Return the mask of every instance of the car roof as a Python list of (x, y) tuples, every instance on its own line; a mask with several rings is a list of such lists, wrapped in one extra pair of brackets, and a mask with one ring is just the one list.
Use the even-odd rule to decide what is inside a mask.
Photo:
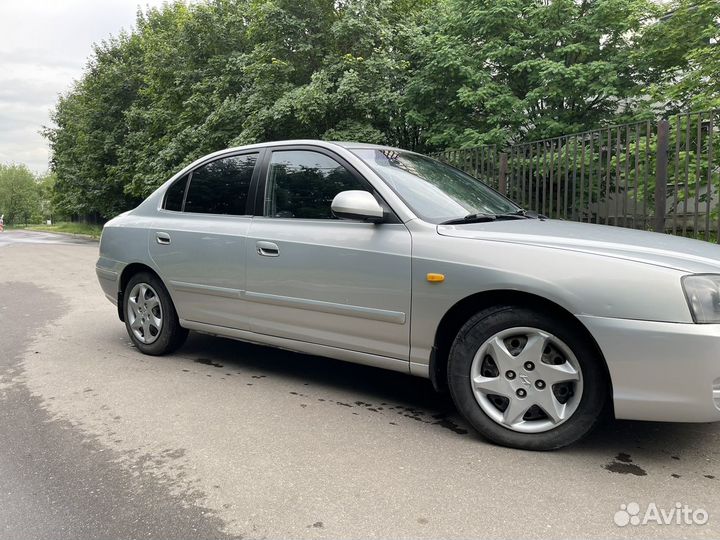
[(201, 161), (222, 156), (226, 154), (239, 151), (260, 149), (263, 148), (271, 148), (279, 146), (304, 145), (315, 145), (326, 148), (341, 147), (347, 150), (369, 149), (382, 150), (389, 150), (399, 152), (417, 153), (412, 151), (400, 148), (390, 146), (350, 141), (327, 141), (316, 139), (294, 139), (292, 140), (287, 140), (269, 141), (222, 149), (202, 157), (190, 166), (194, 166)]
[(391, 146), (349, 141), (327, 141), (347, 149), (371, 149), (384, 150), (405, 151), (409, 151), (407, 150)]

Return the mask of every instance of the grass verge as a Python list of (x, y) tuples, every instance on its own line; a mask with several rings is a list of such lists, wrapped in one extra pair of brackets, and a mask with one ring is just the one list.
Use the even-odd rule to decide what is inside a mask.
[(94, 239), (99, 239), (102, 231), (102, 226), (82, 223), (64, 222), (59, 222), (52, 225), (29, 225), (25, 228), (29, 230), (51, 232), (88, 236)]

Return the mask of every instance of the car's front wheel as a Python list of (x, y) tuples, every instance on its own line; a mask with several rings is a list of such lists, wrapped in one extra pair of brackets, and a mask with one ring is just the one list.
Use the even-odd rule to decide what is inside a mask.
[(448, 365), (448, 377), (451, 394), (461, 413), (484, 436), (501, 445), (533, 450), (552, 450), (571, 444), (586, 435), (596, 424), (604, 409), (607, 396), (607, 380), (601, 358), (582, 333), (564, 320), (538, 311), (516, 306), (501, 306), (484, 310), (472, 317), (460, 330), (451, 348)]
[(182, 345), (187, 337), (188, 331), (180, 326), (179, 320), (174, 306), (169, 294), (160, 279), (150, 273), (142, 272), (132, 276), (127, 284), (123, 298), (124, 317), (127, 331), (135, 346), (142, 352), (149, 355), (160, 355), (172, 352)]

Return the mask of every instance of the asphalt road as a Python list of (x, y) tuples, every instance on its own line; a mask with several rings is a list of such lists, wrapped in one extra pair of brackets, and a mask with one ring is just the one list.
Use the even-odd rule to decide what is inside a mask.
[[(720, 537), (720, 425), (663, 424), (610, 421), (579, 445), (554, 453), (531, 453), (495, 447), (474, 434), (459, 417), (448, 397), (435, 395), (427, 381), (377, 369), (193, 334), (179, 353), (158, 359), (141, 355), (132, 346), (112, 306), (102, 295), (93, 272), (98, 244), (51, 234), (6, 231), (0, 235), (0, 538), (350, 538), (399, 538)], [(643, 513), (650, 502), (669, 513), (677, 503), (708, 512), (707, 524), (615, 525), (614, 517), (622, 505), (635, 502)]]

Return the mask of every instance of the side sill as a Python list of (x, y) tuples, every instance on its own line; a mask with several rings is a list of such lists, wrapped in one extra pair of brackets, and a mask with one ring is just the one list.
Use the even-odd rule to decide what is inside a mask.
[(410, 367), (408, 361), (322, 345), (279, 337), (226, 327), (218, 326), (181, 319), (180, 323), (182, 327), (203, 333), (235, 339), (242, 341), (308, 354), (326, 357), (369, 366), (410, 374)]
[[(432, 380), (430, 373), (429, 364), (422, 364), (414, 362), (410, 362), (410, 373), (415, 376)], [(433, 386), (437, 392), (440, 390), (435, 386), (435, 382), (433, 379)]]

